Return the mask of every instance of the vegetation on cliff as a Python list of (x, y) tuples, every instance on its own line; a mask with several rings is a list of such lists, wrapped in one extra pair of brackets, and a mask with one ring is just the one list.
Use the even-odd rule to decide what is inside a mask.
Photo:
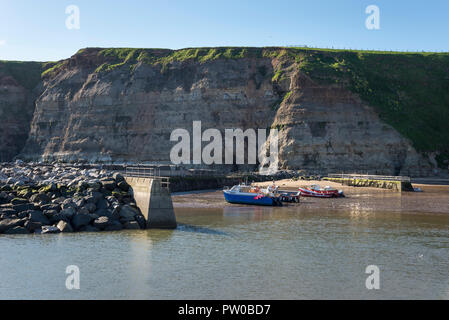
[(41, 80), (41, 75), (42, 71), (46, 68), (47, 63), (43, 62), (32, 62), (10, 61), (4, 61), (0, 60), (0, 73), (11, 77), (16, 80), (18, 84), (19, 84), (28, 90), (34, 89)]

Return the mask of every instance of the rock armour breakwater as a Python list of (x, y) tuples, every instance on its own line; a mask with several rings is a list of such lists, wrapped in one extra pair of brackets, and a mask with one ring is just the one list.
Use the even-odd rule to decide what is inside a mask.
[(13, 234), (75, 232), (82, 231), (90, 232), (99, 231), (116, 231), (124, 229), (143, 229), (147, 226), (145, 219), (136, 205), (129, 186), (120, 173), (98, 169), (84, 169), (68, 166), (25, 165), (17, 164), (15, 165), (4, 165), (0, 171), (0, 233)]

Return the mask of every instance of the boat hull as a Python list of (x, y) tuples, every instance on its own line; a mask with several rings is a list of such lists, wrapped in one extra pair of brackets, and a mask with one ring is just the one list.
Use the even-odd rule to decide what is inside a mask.
[(227, 191), (223, 191), (224, 193), (225, 200), (230, 203), (239, 204), (261, 205), (264, 206), (274, 206), (279, 205), (280, 202), (276, 201), (277, 199), (265, 196), (262, 196), (257, 194), (235, 193)]
[(315, 190), (307, 188), (299, 188), (300, 195), (306, 197), (311, 197), (328, 198), (339, 197), (343, 195), (337, 190), (332, 190), (328, 191), (320, 190)]

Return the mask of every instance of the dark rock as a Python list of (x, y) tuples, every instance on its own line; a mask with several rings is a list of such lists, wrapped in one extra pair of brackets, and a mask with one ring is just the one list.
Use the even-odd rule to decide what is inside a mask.
[(96, 205), (97, 209), (106, 209), (110, 206), (109, 205), (106, 199), (102, 198), (98, 200)]
[(127, 229), (132, 230), (136, 230), (141, 229), (137, 221), (129, 221), (124, 224), (124, 228)]
[(14, 205), (27, 204), (28, 202), (28, 200), (23, 198), (15, 198), (11, 200), (11, 203)]
[(127, 181), (122, 181), (117, 184), (117, 185), (121, 190), (126, 192), (128, 191), (130, 187), (128, 183), (125, 182)]
[(0, 233), (2, 233), (9, 229), (13, 228), (17, 226), (22, 226), (24, 222), (22, 219), (11, 219), (7, 218), (0, 221)]
[(69, 207), (69, 208), (62, 210), (61, 210), (60, 214), (68, 218), (69, 219), (71, 219), (76, 213), (75, 209), (73, 207)]
[(17, 213), (17, 211), (11, 208), (12, 209), (10, 209), (4, 208), (6, 209), (1, 209), (0, 212), (0, 214), (3, 214), (7, 216), (16, 215)]
[(112, 224), (111, 223), (111, 222), (107, 216), (101, 216), (94, 221), (93, 225), (98, 228), (101, 229), (103, 229)]
[(101, 182), (104, 188), (111, 191), (115, 189), (116, 185), (116, 184), (115, 180), (111, 179), (109, 179), (105, 180), (107, 179), (101, 181)]
[(30, 201), (34, 203), (41, 203), (46, 204), (50, 202), (50, 197), (48, 196), (44, 193), (38, 193), (36, 194), (35, 194), (30, 197)]
[(35, 208), (36, 207), (32, 204), (28, 203), (23, 203), (25, 204), (19, 204), (15, 205), (14, 204), (12, 208), (18, 212), (26, 211), (30, 210), (34, 210)]
[(29, 220), (25, 222), (24, 227), (30, 232), (34, 232), (34, 231), (42, 228), (42, 223), (38, 222), (34, 222)]
[(43, 214), (48, 218), (50, 219), (53, 216), (59, 213), (57, 212), (59, 211), (53, 210), (43, 210)]
[(123, 229), (122, 225), (119, 221), (115, 220), (113, 220), (109, 226), (105, 227), (104, 231), (118, 231)]
[(136, 222), (137, 222), (141, 229), (146, 229), (146, 225), (147, 225), (145, 217), (141, 214), (137, 214), (135, 217)]
[(62, 210), (72, 208), (76, 209), (76, 204), (71, 201), (71, 199), (68, 199), (64, 201), (61, 205)]
[(75, 203), (75, 207), (78, 208), (80, 208), (84, 206), (85, 202), (85, 200), (81, 198), (81, 199), (76, 200), (74, 203)]
[(83, 208), (78, 209), (77, 213), (82, 214), (90, 214), (90, 211), (85, 207), (81, 207)]
[(87, 225), (82, 227), (78, 230), (81, 232), (98, 232), (101, 230), (95, 227), (90, 225)]
[(58, 222), (57, 227), (60, 231), (64, 233), (65, 232), (73, 232), (73, 229), (70, 223), (66, 221), (62, 220)]
[(84, 207), (91, 213), (96, 211), (96, 205), (93, 203), (86, 203)]
[(97, 181), (89, 181), (88, 184), (89, 188), (93, 190), (94, 191), (99, 191), (101, 188), (101, 183)]
[(120, 217), (120, 219), (126, 219), (127, 221), (131, 221), (135, 219), (134, 218), (138, 213), (138, 211), (134, 208), (128, 205), (123, 205), (125, 206), (122, 206), (119, 213)]
[(40, 207), (42, 211), (47, 210), (56, 210), (58, 213), (61, 209), (61, 208), (59, 204), (44, 204), (46, 205), (41, 205)]
[(52, 203), (57, 204), (61, 204), (67, 199), (64, 197), (58, 197), (54, 199), (53, 198)]
[(125, 179), (122, 174), (121, 174), (117, 172), (112, 175), (114, 176), (112, 176), (117, 183), (125, 181)]
[(81, 227), (86, 226), (92, 221), (92, 217), (88, 215), (84, 214), (77, 214), (73, 216), (72, 220), (72, 224), (75, 230), (79, 230)]
[(30, 221), (35, 222), (39, 222), (43, 224), (43, 225), (47, 225), (51, 223), (50, 222), (48, 219), (42, 212), (33, 210), (35, 211), (29, 211), (29, 217)]
[(68, 222), (70, 221), (70, 217), (64, 215), (60, 213), (58, 213), (50, 217), (49, 218), (49, 219), (52, 225), (62, 220)]
[(30, 232), (25, 228), (20, 226), (16, 226), (16, 227), (9, 229), (4, 232), (4, 234), (27, 234)]

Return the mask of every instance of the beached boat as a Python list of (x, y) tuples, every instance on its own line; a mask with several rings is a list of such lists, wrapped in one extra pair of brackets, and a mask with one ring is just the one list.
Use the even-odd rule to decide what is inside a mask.
[(300, 196), (311, 197), (328, 198), (339, 197), (343, 197), (344, 195), (342, 190), (338, 190), (329, 186), (324, 187), (324, 188), (318, 185), (311, 185), (313, 186), (299, 187)]
[(270, 206), (282, 206), (281, 199), (273, 193), (269, 192), (266, 192), (266, 190), (260, 189), (258, 187), (254, 187), (243, 185), (234, 185), (231, 189), (227, 189), (223, 190), (225, 200), (230, 203), (245, 204), (257, 205)]

